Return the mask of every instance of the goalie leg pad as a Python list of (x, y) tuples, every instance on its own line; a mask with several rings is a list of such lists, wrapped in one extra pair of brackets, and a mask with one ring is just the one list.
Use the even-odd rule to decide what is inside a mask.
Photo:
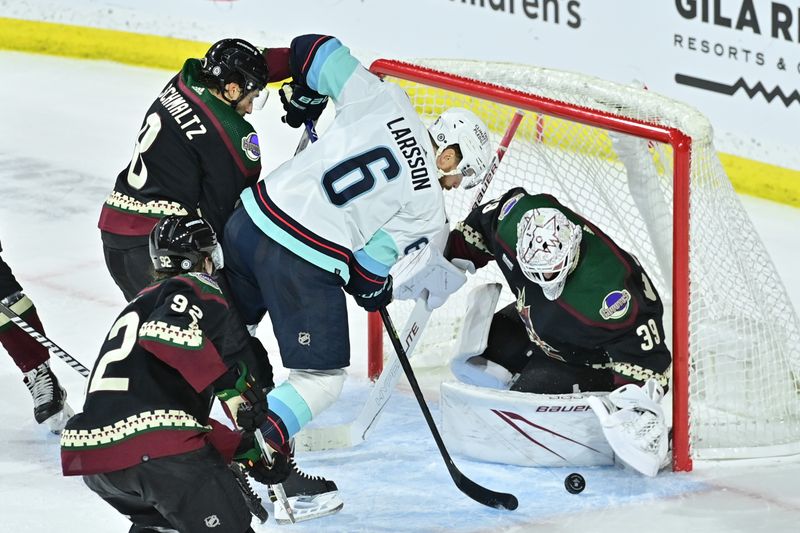
[(459, 330), (459, 336), (456, 352), (450, 362), (450, 368), (455, 377), (462, 382), (478, 386), (503, 389), (507, 389), (513, 375), (506, 368), (480, 355), (486, 351), (493, 325), (494, 310), (502, 289), (502, 285), (498, 283), (491, 283), (476, 287), (469, 294), (467, 298), (467, 306), (463, 322)]
[(614, 455), (605, 438), (599, 423), (588, 404), (589, 393), (556, 395), (545, 395), (489, 389), (456, 382), (444, 382), (441, 388), (442, 435), (451, 451), (482, 461), (531, 467), (562, 467), (614, 465)]
[(659, 403), (663, 396), (663, 389), (653, 378), (640, 387), (630, 383), (612, 392), (605, 398), (593, 397), (588, 399), (589, 404), (600, 421), (605, 437), (621, 462), (646, 476), (654, 477), (666, 460), (668, 452), (668, 430), (662, 408)]

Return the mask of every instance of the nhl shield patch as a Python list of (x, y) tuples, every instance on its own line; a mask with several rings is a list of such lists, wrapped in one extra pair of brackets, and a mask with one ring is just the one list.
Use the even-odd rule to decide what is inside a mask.
[(604, 298), (599, 313), (603, 319), (608, 320), (618, 319), (624, 316), (628, 312), (631, 296), (627, 290), (609, 292)]

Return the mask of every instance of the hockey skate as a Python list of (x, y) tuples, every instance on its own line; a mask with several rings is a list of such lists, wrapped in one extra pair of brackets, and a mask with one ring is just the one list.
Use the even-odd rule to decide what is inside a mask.
[(291, 471), (288, 478), (281, 484), (292, 510), (294, 520), (290, 517), (288, 512), (277, 501), (274, 486), (269, 486), (269, 496), (271, 501), (275, 503), (274, 512), (275, 521), (279, 524), (285, 524), (318, 518), (336, 513), (343, 508), (343, 503), (338, 494), (336, 483), (319, 476), (310, 476), (300, 471), (295, 462), (294, 458), (291, 458)]
[(24, 381), (32, 396), (34, 404), (34, 416), (37, 423), (46, 423), (52, 433), (59, 434), (74, 412), (66, 402), (67, 392), (60, 385), (56, 377), (50, 368), (49, 360), (34, 369), (24, 373)]

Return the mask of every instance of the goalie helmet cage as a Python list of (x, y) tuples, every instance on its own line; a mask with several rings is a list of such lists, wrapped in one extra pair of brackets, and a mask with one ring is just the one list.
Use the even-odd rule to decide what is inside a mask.
[[(485, 119), (495, 147), (517, 108), (527, 113), (485, 196), (484, 203), (519, 185), (532, 193), (548, 192), (595, 223), (641, 262), (665, 304), (664, 326), (673, 356), (672, 382), (673, 470), (691, 471), (693, 459), (750, 458), (800, 454), (800, 327), (789, 298), (762, 243), (723, 170), (713, 146), (711, 125), (701, 114), (689, 106), (637, 87), (617, 84), (579, 74), (512, 64), (449, 60), (422, 60), (411, 63), (380, 59), (371, 64), (371, 71), (403, 86), (424, 121), (428, 124), (447, 107), (467, 107)], [(472, 286), (503, 278), (494, 263), (472, 275), (468, 284), (433, 313), (414, 356), (414, 366), (445, 367), (453, 352), (467, 294)], [(472, 201), (472, 191), (455, 190), (444, 193), (452, 224), (464, 218)], [(371, 366), (383, 360), (381, 334), (372, 333), (368, 342)], [(389, 308), (396, 322), (403, 323), (413, 304), (395, 301)], [(516, 300), (506, 287), (499, 306)]]

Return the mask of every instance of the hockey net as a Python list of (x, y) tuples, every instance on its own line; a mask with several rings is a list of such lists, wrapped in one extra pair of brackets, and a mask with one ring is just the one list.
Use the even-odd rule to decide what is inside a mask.
[[(712, 129), (705, 117), (686, 105), (633, 86), (625, 86), (578, 74), (511, 64), (426, 59), (412, 64), (378, 59), (370, 70), (402, 85), (427, 124), (448, 107), (469, 107), (487, 122), (495, 148), (517, 108), (526, 114), (485, 196), (484, 203), (519, 185), (531, 193), (547, 192), (592, 221), (641, 261), (665, 303), (665, 328), (674, 359), (672, 375), (673, 469), (690, 471), (693, 459), (762, 457), (800, 453), (800, 329), (794, 309), (762, 243), (723, 170), (713, 146)], [(466, 296), (474, 285), (503, 279), (492, 263), (433, 313), (412, 360), (416, 367), (445, 368), (454, 350)], [(444, 193), (451, 224), (464, 218), (473, 202), (473, 191), (456, 190)], [(394, 302), (389, 308), (399, 328), (413, 306), (409, 302)], [(387, 340), (385, 354), (372, 348), (372, 361), (387, 356), (392, 346)], [(497, 308), (515, 299), (506, 287)], [(370, 346), (381, 345), (380, 338), (373, 335)]]

